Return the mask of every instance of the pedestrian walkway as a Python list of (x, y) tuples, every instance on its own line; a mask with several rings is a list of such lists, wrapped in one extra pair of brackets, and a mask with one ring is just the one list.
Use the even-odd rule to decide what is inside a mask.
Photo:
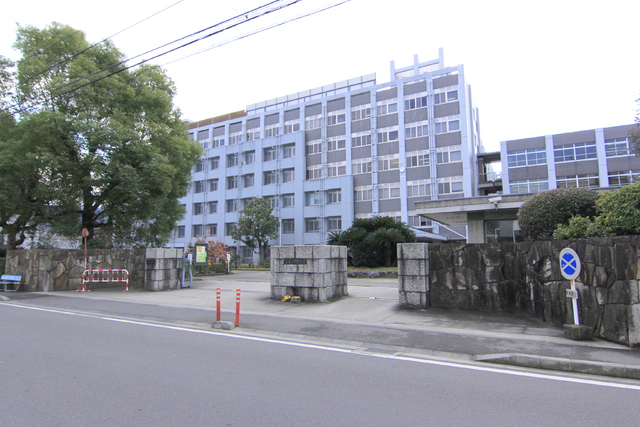
[(315, 304), (283, 302), (270, 300), (270, 273), (262, 271), (239, 271), (226, 275), (196, 277), (191, 288), (159, 292), (135, 290), (126, 293), (114, 288), (96, 289), (90, 293), (56, 292), (56, 295), (148, 304), (193, 310), (211, 311), (211, 322), (215, 321), (216, 289), (221, 288), (222, 321), (234, 321), (236, 289), (241, 289), (241, 325), (228, 333), (255, 334), (290, 339), (319, 342), (358, 348), (368, 351), (497, 363), (625, 378), (640, 379), (640, 349), (627, 347), (601, 340), (589, 341), (575, 341), (565, 338), (562, 329), (531, 319), (510, 315), (437, 309), (419, 310), (400, 309), (398, 303), (397, 278), (362, 279), (350, 278), (348, 282), (349, 296), (329, 303)]

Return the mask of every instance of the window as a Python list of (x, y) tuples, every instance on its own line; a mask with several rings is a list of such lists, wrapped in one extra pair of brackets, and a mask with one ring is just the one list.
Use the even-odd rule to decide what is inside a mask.
[(279, 197), (276, 195), (273, 195), (269, 196), (265, 196), (264, 199), (268, 201), (269, 201), (271, 209), (277, 209), (279, 206)]
[(372, 189), (368, 187), (356, 187), (354, 192), (355, 200), (356, 201), (367, 201), (372, 200)]
[(305, 219), (305, 224), (306, 232), (309, 233), (313, 232), (316, 233), (320, 231), (320, 221), (316, 218), (309, 218)]
[(232, 177), (227, 177), (227, 189), (235, 189), (239, 187), (239, 178), (236, 176), (230, 176)]
[(437, 164), (443, 164), (457, 162), (461, 161), (461, 145), (452, 146), (444, 147), (437, 149), (436, 156), (436, 160)]
[(280, 129), (279, 124), (274, 124), (266, 126), (265, 127), (265, 138), (278, 136), (280, 133)]
[(248, 174), (243, 176), (243, 187), (250, 187), (254, 186), (254, 174)]
[(344, 137), (332, 137), (327, 139), (327, 150), (330, 151), (335, 151), (341, 149), (345, 149), (346, 147), (346, 141)]
[(210, 224), (206, 226), (207, 230), (207, 235), (212, 236), (218, 235), (217, 234), (217, 224)]
[(206, 168), (206, 160), (202, 159), (196, 164), (195, 168), (195, 172), (201, 172), (205, 170)]
[(217, 147), (224, 146), (225, 144), (225, 139), (223, 135), (219, 136), (214, 136), (212, 147)]
[(458, 100), (458, 91), (456, 90), (448, 90), (450, 91), (446, 91), (434, 94), (434, 103), (435, 105)]
[(322, 116), (320, 115), (313, 115), (315, 116), (310, 116), (306, 118), (305, 122), (306, 128), (306, 130), (309, 130), (321, 128), (322, 124)]
[(346, 175), (346, 162), (337, 162), (333, 163), (329, 163), (327, 166), (327, 177), (331, 177), (340, 176)]
[(192, 236), (194, 237), (198, 237), (203, 236), (206, 234), (205, 227), (204, 225), (193, 225), (192, 228)]
[(636, 180), (640, 171), (627, 170), (629, 171), (609, 171), (608, 179), (610, 186), (624, 186), (636, 182)]
[(438, 194), (442, 195), (449, 194), (455, 194), (463, 192), (463, 188), (462, 177), (458, 176), (453, 176), (451, 177), (447, 177), (438, 179)]
[(273, 147), (269, 147), (264, 149), (263, 154), (263, 161), (267, 161), (276, 160), (279, 158), (279, 151), (277, 146)]
[(378, 130), (378, 142), (381, 143), (389, 142), (398, 140), (398, 133), (397, 126), (392, 126), (394, 127), (383, 128)]
[(295, 132), (300, 130), (300, 123), (299, 119), (295, 119), (295, 120), (286, 121), (284, 125), (284, 133), (286, 134)]
[(342, 224), (341, 217), (328, 217), (327, 220), (327, 225), (328, 231), (342, 230)]
[(630, 151), (629, 142), (627, 138), (617, 138), (613, 139), (609, 139), (605, 141), (605, 147), (606, 157), (625, 156), (630, 155)]
[(336, 190), (331, 190), (327, 191), (327, 204), (330, 204), (341, 203), (341, 190), (339, 189), (334, 189)]
[(295, 180), (295, 169), (293, 168), (289, 168), (291, 169), (284, 169), (283, 172), (283, 182), (291, 182)]
[(407, 153), (406, 167), (410, 167), (429, 166), (429, 152), (425, 150), (423, 151), (416, 151)]
[(393, 99), (389, 100), (382, 101), (377, 103), (377, 115), (379, 116), (391, 114), (397, 112), (397, 100)]
[(357, 133), (352, 135), (352, 147), (366, 146), (371, 145), (372, 140), (370, 131), (362, 133)]
[(212, 202), (208, 202), (208, 212), (209, 214), (213, 214), (217, 213), (218, 209), (218, 202), (216, 201), (210, 201)]
[(306, 179), (309, 180), (319, 179), (322, 178), (322, 166), (320, 165), (313, 165), (315, 166), (311, 166), (307, 167), (306, 175)]
[(226, 212), (237, 212), (239, 209), (240, 201), (236, 199), (231, 199), (226, 201)]
[(244, 164), (251, 164), (255, 162), (255, 151), (248, 151), (243, 153)]
[(333, 111), (328, 113), (327, 120), (327, 126), (335, 125), (346, 122), (346, 117), (345, 110), (336, 110), (338, 111)]
[(243, 139), (243, 136), (242, 131), (238, 131), (240, 132), (235, 132), (230, 134), (229, 137), (229, 144), (232, 145), (241, 143)]
[(438, 134), (456, 131), (460, 130), (460, 127), (459, 120), (455, 119), (457, 120), (452, 120), (436, 122), (435, 125), (435, 133)]
[(194, 193), (202, 193), (206, 191), (206, 181), (195, 181), (194, 184)]
[(353, 161), (352, 168), (352, 173), (355, 174), (370, 173), (372, 170), (372, 163), (370, 158), (365, 158), (367, 159), (356, 159)]
[(295, 157), (295, 144), (287, 144), (283, 146), (283, 158), (288, 158)]
[(431, 193), (431, 183), (427, 180), (418, 180), (414, 181), (407, 181), (407, 197), (429, 197), (430, 199)]
[(293, 234), (295, 231), (295, 220), (293, 219), (282, 219), (281, 223), (282, 225), (282, 233), (285, 234)]
[(514, 167), (527, 166), (547, 163), (546, 158), (546, 150), (543, 148), (534, 148), (536, 149), (531, 149), (514, 151), (508, 152), (508, 167)]
[(420, 137), (424, 136), (428, 136), (428, 127), (427, 122), (420, 122), (416, 123), (407, 124), (405, 128), (405, 138), (407, 139)]
[(554, 148), (554, 158), (556, 163), (562, 162), (592, 159), (597, 158), (596, 143), (595, 142), (569, 144), (557, 147)]
[(599, 187), (599, 175), (595, 173), (590, 174), (583, 174), (567, 176), (557, 176), (557, 187), (562, 188), (581, 187), (590, 188)]
[(238, 166), (239, 162), (239, 154), (235, 153), (233, 154), (231, 154), (227, 155), (227, 167), (231, 167)]
[(278, 177), (278, 171), (266, 171), (265, 173), (264, 171), (264, 176), (263, 181), (264, 185), (274, 184), (279, 182)]
[(318, 192), (306, 192), (305, 195), (305, 205), (308, 206), (318, 205), (322, 203), (322, 193)]
[(396, 169), (399, 167), (399, 163), (398, 154), (390, 155), (380, 156), (378, 160), (378, 170), (381, 171)]
[(255, 128), (257, 129), (253, 129), (247, 130), (247, 134), (246, 139), (248, 141), (256, 140), (260, 138), (260, 132), (259, 128)]
[(408, 218), (408, 225), (411, 227), (433, 227), (433, 222), (430, 220), (422, 216), (416, 215), (410, 215)]
[(322, 149), (322, 147), (321, 140), (312, 140), (306, 142), (306, 154), (308, 155), (312, 154), (321, 153)]
[(400, 198), (400, 192), (399, 183), (390, 183), (388, 184), (380, 184), (378, 189), (378, 193), (379, 199), (383, 199)]
[(531, 179), (529, 180), (512, 181), (510, 184), (510, 193), (515, 194), (535, 193), (548, 190), (548, 183), (547, 179)]
[(202, 215), (204, 212), (204, 203), (194, 203), (193, 206), (193, 215)]
[(237, 229), (237, 223), (226, 223), (225, 226), (225, 235), (227, 236), (231, 236), (231, 232)]
[(371, 108), (370, 104), (368, 104), (359, 106), (353, 108), (351, 114), (351, 120), (354, 121), (367, 119), (371, 117)]
[(283, 197), (283, 208), (294, 207), (295, 205), (295, 195), (293, 194), (284, 194)]
[(185, 226), (183, 225), (179, 226), (178, 226), (176, 230), (176, 238), (184, 238), (185, 236)]
[(211, 170), (218, 169), (219, 167), (219, 165), (220, 157), (213, 157), (209, 159), (210, 164), (210, 168)]
[(210, 192), (217, 191), (218, 189), (218, 182), (219, 182), (218, 178), (214, 178), (216, 179), (210, 179), (208, 182), (209, 186), (209, 190)]
[(410, 110), (422, 108), (427, 106), (427, 96), (424, 92), (420, 94), (416, 94), (409, 98), (405, 98), (405, 110)]

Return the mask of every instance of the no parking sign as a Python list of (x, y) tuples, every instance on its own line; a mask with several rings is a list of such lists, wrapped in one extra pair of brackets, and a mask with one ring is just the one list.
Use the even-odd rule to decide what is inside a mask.
[(560, 261), (561, 273), (566, 279), (571, 281), (571, 289), (566, 289), (566, 296), (572, 299), (572, 303), (574, 322), (575, 325), (579, 325), (578, 308), (577, 304), (578, 294), (575, 285), (575, 279), (579, 276), (581, 269), (581, 264), (580, 259), (576, 252), (569, 248), (564, 248), (560, 254)]

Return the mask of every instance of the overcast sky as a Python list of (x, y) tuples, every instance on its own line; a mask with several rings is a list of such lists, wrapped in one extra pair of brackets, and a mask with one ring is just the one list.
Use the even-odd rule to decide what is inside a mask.
[[(244, 109), (247, 105), (375, 72), (379, 83), (389, 81), (389, 62), (394, 59), (397, 67), (412, 65), (414, 53), (423, 61), (436, 58), (440, 47), (444, 49), (445, 66), (464, 64), (467, 80), (471, 85), (475, 105), (479, 108), (482, 140), (487, 151), (498, 150), (500, 140), (513, 139), (633, 123), (640, 94), (640, 54), (638, 50), (640, 1), (544, 0), (533, 2), (495, 1), (354, 0), (334, 8), (169, 64), (165, 67), (179, 90), (175, 102), (186, 118), (194, 121)], [(113, 37), (112, 41), (126, 56), (131, 57), (264, 4), (268, 0), (109, 0), (0, 0), (0, 55), (19, 58), (11, 46), (15, 39), (16, 24), (42, 27), (55, 20), (85, 32), (89, 42), (97, 42), (122, 30), (177, 2), (173, 7)], [(245, 34), (337, 2), (333, 0), (302, 0), (297, 4), (243, 24), (151, 62), (160, 65)]]

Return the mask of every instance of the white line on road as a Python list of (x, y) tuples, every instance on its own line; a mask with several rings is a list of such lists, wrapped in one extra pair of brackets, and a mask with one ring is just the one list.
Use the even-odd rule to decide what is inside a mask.
[(434, 360), (398, 355), (368, 353), (323, 345), (310, 344), (260, 337), (232, 334), (225, 332), (210, 331), (170, 325), (132, 320), (93, 314), (76, 312), (64, 310), (44, 308), (18, 304), (2, 304), (2, 305), (61, 314), (78, 316), (143, 326), (210, 335), (291, 346), (364, 356), (403, 361), (477, 371), (557, 381), (633, 390), (640, 390), (640, 385), (622, 384), (604, 381), (565, 377), (554, 375), (529, 372), (515, 371), (497, 368)]

